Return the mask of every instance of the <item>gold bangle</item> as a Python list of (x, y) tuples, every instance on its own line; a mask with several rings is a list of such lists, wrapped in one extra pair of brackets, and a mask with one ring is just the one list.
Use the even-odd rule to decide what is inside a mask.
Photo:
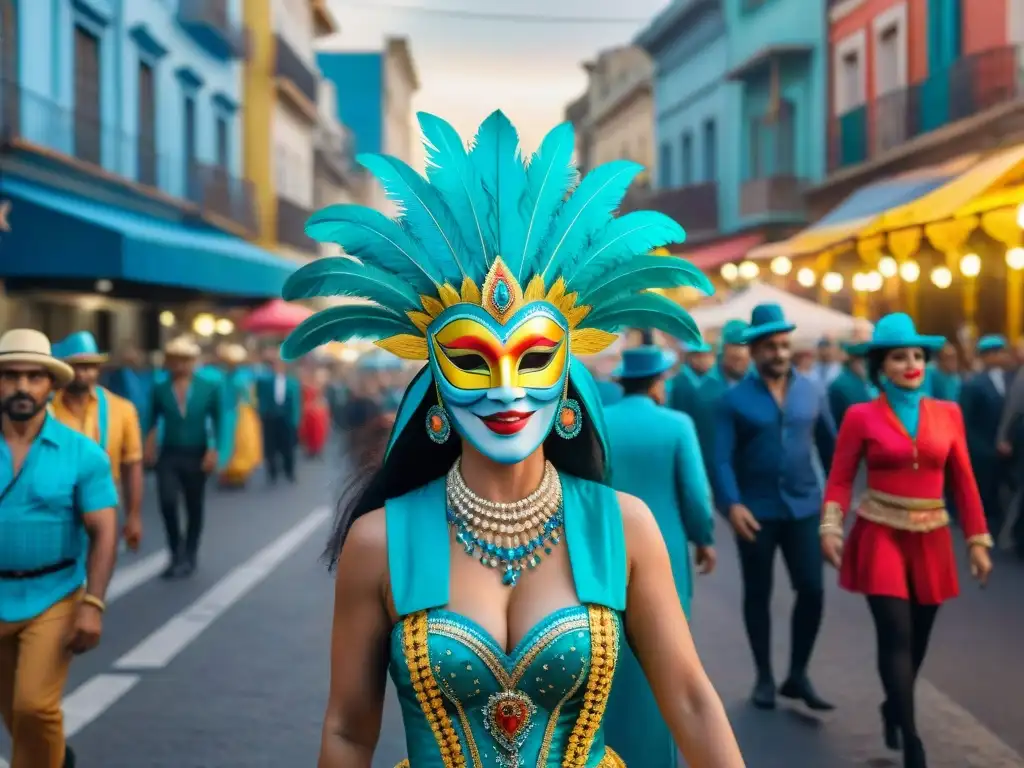
[(85, 594), (82, 598), (83, 603), (94, 607), (102, 613), (106, 611), (106, 604), (102, 599), (90, 594)]
[(823, 537), (826, 536), (835, 536), (841, 538), (844, 536), (844, 531), (842, 527), (829, 524), (823, 524), (819, 526), (819, 536)]
[(983, 547), (987, 549), (992, 549), (994, 546), (994, 542), (992, 537), (988, 532), (983, 534), (978, 534), (967, 538), (967, 543), (968, 547), (977, 546)]

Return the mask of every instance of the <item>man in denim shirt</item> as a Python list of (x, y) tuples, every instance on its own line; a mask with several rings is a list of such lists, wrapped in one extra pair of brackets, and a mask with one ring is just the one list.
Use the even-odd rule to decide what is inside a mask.
[(115, 562), (118, 533), (116, 511), (118, 497), (107, 456), (97, 442), (50, 417), (46, 407), (53, 390), (69, 383), (75, 375), (68, 365), (52, 357), (48, 338), (35, 330), (10, 330), (0, 338), (0, 417), (3, 423), (0, 444), (0, 715), (13, 740), (11, 768), (57, 768), (74, 765), (74, 755), (65, 745), (61, 704), (71, 654), (84, 653), (97, 645), (101, 636), (105, 594)]
[(806, 672), (821, 622), (823, 607), (823, 567), (818, 530), (822, 491), (815, 453), (826, 473), (832, 461), (836, 431), (822, 388), (814, 381), (792, 369), (790, 336), (794, 326), (786, 320), (779, 305), (769, 304), (754, 308), (751, 324), (743, 337), (750, 349), (757, 374), (746, 377), (723, 395), (716, 418), (712, 480), (718, 509), (726, 514), (736, 534), (744, 587), (744, 619), (758, 674), (751, 703), (763, 709), (775, 707), (776, 687), (771, 665), (770, 603), (776, 549), (781, 550), (796, 597), (792, 618), (792, 643), (789, 674), (778, 695), (802, 701), (815, 711), (834, 708), (816, 693)]

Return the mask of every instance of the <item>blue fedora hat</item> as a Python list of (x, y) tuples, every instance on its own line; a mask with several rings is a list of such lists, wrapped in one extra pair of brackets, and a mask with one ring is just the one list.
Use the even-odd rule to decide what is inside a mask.
[(939, 350), (948, 342), (945, 337), (937, 335), (923, 335), (918, 333), (911, 317), (904, 313), (892, 313), (881, 318), (876, 325), (871, 340), (865, 344), (865, 351), (881, 349), (892, 349), (904, 347), (919, 347), (931, 351)]
[(746, 321), (738, 319), (733, 319), (726, 322), (721, 330), (720, 346), (728, 345), (733, 346), (745, 344), (744, 335), (750, 326)]
[(771, 335), (792, 332), (796, 326), (788, 321), (785, 317), (782, 307), (776, 303), (760, 304), (753, 309), (749, 326), (742, 334), (743, 343), (749, 344), (758, 339)]
[(845, 341), (840, 345), (844, 352), (851, 357), (862, 357), (866, 355), (869, 346), (869, 342), (863, 341), (859, 342)]
[(714, 351), (712, 346), (702, 340), (698, 343), (685, 344), (685, 351), (688, 353), (698, 354), (703, 353), (709, 353)]
[(989, 334), (984, 336), (978, 341), (977, 348), (978, 353), (984, 353), (1006, 349), (1009, 345), (1007, 339), (1003, 336), (999, 334)]
[(620, 364), (613, 374), (613, 378), (624, 379), (647, 378), (660, 375), (668, 371), (677, 362), (678, 356), (673, 352), (654, 345), (646, 345), (626, 349), (622, 352)]
[(87, 331), (78, 331), (53, 345), (53, 356), (68, 363), (95, 364), (101, 364), (107, 362), (108, 356), (100, 351), (93, 335)]

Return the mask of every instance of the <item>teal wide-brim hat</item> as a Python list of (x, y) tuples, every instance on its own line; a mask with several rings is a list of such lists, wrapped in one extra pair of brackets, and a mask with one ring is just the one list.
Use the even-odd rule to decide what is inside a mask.
[(714, 351), (712, 346), (703, 340), (698, 343), (692, 343), (684, 345), (685, 351), (688, 354), (693, 354), (710, 353)]
[(744, 337), (750, 325), (745, 321), (738, 319), (733, 319), (726, 322), (723, 326), (721, 330), (720, 346), (740, 346), (745, 345)]
[(72, 334), (53, 345), (53, 356), (69, 364), (105, 364), (108, 360), (108, 355), (100, 352), (98, 345), (93, 335), (87, 331), (81, 331)]
[(761, 338), (775, 334), (792, 332), (797, 327), (787, 320), (781, 305), (772, 303), (758, 305), (753, 309), (749, 326), (742, 334), (743, 343), (749, 344)]
[(1007, 349), (1009, 346), (1007, 339), (1003, 336), (999, 334), (989, 334), (980, 338), (977, 345), (977, 351), (982, 354)]
[(944, 337), (937, 335), (923, 335), (918, 333), (911, 317), (904, 313), (892, 313), (881, 318), (876, 325), (871, 340), (864, 345), (864, 352), (882, 349), (892, 349), (908, 347), (919, 347), (929, 351), (936, 351), (942, 348), (948, 340)]
[(666, 372), (676, 364), (678, 357), (674, 352), (652, 345), (647, 345), (627, 349), (622, 352), (620, 364), (613, 373), (613, 377), (619, 379), (629, 379), (648, 378), (660, 375)]
[(856, 342), (847, 341), (842, 343), (841, 347), (846, 354), (851, 357), (864, 357), (867, 353), (869, 345), (869, 342), (864, 341)]

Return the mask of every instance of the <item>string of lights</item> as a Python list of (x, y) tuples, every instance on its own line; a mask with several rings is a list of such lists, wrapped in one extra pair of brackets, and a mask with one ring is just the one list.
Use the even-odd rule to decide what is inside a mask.
[(456, 19), (520, 23), (558, 24), (560, 23), (578, 25), (586, 24), (633, 25), (644, 23), (650, 19), (637, 17), (569, 16), (542, 14), (510, 13), (492, 13), (462, 9), (454, 9), (392, 3), (371, 2), (347, 2), (343, 0), (334, 4), (338, 6), (369, 11), (407, 12)]

